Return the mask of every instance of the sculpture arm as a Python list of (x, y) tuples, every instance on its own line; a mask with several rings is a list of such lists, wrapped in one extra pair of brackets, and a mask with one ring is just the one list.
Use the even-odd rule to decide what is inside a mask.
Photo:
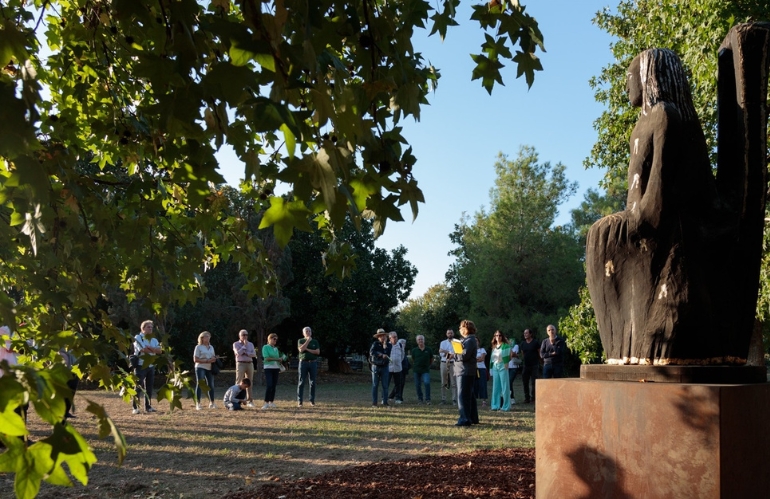
[(683, 149), (680, 117), (678, 111), (669, 103), (659, 103), (653, 107), (648, 115), (641, 120), (635, 129), (631, 145), (631, 161), (629, 167), (629, 185), (628, 208), (631, 212), (629, 233), (643, 232), (648, 229), (657, 230), (671, 215), (676, 178), (673, 170), (684, 167), (679, 151)]

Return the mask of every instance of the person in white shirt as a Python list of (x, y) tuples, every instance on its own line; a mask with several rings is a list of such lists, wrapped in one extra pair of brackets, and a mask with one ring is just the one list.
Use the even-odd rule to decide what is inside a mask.
[(446, 339), (440, 343), (439, 351), (441, 363), (440, 366), (440, 372), (442, 388), (442, 404), (446, 404), (446, 392), (451, 389), (452, 403), (456, 405), (457, 399), (457, 390), (456, 379), (453, 373), (453, 367), (455, 355), (452, 341), (454, 334), (452, 329), (446, 331)]
[(396, 404), (401, 404), (403, 401), (403, 394), (404, 376), (402, 370), (403, 359), (406, 354), (404, 346), (405, 341), (399, 339), (396, 331), (389, 332), (389, 340), (391, 344), (390, 364), (389, 367), (390, 375), (394, 382), (394, 388), (390, 393), (389, 397)]
[(202, 391), (200, 383), (204, 378), (208, 388), (209, 408), (213, 409), (217, 408), (214, 402), (214, 377), (211, 368), (212, 364), (217, 361), (214, 349), (210, 344), (211, 332), (205, 331), (198, 336), (198, 344), (194, 351), (194, 356), (196, 379), (196, 410), (201, 410), (201, 403)]
[(516, 344), (515, 339), (511, 338), (510, 342), (511, 346), (511, 357), (508, 366), (509, 381), (511, 404), (516, 404), (514, 393), (514, 382), (521, 366), (521, 360), (519, 357), (520, 348), (518, 344)]
[(135, 374), (137, 378), (136, 390), (137, 394), (132, 401), (133, 414), (139, 414), (140, 412), (138, 401), (139, 394), (143, 392), (146, 413), (155, 412), (157, 411), (151, 406), (152, 392), (154, 381), (155, 369), (153, 357), (162, 352), (160, 344), (153, 334), (154, 325), (152, 321), (146, 320), (141, 325), (141, 332), (135, 336), (133, 345), (134, 349), (134, 355), (139, 355), (138, 366), (135, 370)]
[(479, 344), (476, 357), (479, 376), (476, 381), (476, 386), (475, 393), (476, 399), (482, 399), (482, 407), (486, 407), (486, 402), (488, 398), (488, 378), (489, 380), (488, 372), (485, 361), (487, 353), (484, 347)]

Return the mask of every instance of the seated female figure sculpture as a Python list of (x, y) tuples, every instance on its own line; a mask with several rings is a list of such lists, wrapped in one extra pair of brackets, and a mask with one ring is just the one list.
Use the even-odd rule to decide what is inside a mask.
[(636, 57), (629, 68), (627, 88), (631, 105), (641, 108), (640, 117), (631, 135), (627, 203), (625, 211), (602, 218), (591, 227), (587, 237), (587, 281), (608, 363), (613, 364), (688, 364), (723, 363), (713, 312), (711, 287), (705, 275), (718, 247), (704, 247), (719, 221), (719, 202), (702, 129), (695, 111), (683, 68), (677, 55), (666, 49), (650, 49)]

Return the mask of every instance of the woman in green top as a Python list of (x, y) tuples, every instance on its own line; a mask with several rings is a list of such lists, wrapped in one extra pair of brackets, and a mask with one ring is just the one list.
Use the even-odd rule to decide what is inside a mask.
[(286, 359), (286, 355), (280, 353), (276, 345), (278, 337), (274, 332), (268, 336), (268, 344), (264, 345), (262, 349), (262, 353), (264, 364), (264, 369), (266, 384), (266, 388), (264, 400), (263, 410), (271, 408), (276, 408), (274, 401), (280, 368), (281, 362)]
[[(511, 347), (505, 335), (498, 330), (494, 334), (491, 344), (490, 363), (490, 371), (493, 382), (493, 387), (491, 401), (491, 410), (495, 411), (498, 410), (509, 411), (511, 405), (509, 380), (508, 373), (508, 366), (511, 356)], [(501, 406), (501, 398), (502, 400), (502, 409)]]

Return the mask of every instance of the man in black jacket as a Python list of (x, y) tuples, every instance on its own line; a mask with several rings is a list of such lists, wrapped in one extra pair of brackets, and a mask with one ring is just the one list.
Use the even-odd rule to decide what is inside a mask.
[(539, 353), (540, 347), (540, 343), (534, 338), (530, 329), (524, 329), (524, 340), (519, 346), (520, 350), (520, 354), (523, 358), (523, 365), (522, 378), (524, 390), (525, 403), (535, 402), (535, 383), (538, 376), (538, 372), (540, 357)]

